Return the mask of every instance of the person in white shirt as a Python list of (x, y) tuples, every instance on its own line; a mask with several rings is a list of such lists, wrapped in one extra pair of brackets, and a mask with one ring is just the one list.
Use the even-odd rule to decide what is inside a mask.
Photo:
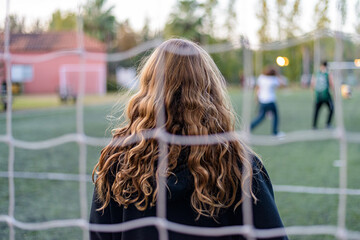
[(256, 89), (259, 105), (259, 112), (256, 118), (252, 121), (251, 126), (251, 130), (258, 126), (264, 119), (266, 115), (269, 111), (273, 116), (273, 120), (272, 131), (273, 135), (279, 135), (278, 128), (279, 120), (277, 108), (276, 103), (276, 89), (280, 86), (284, 85), (284, 83), (274, 67), (268, 66), (258, 78), (257, 82)]

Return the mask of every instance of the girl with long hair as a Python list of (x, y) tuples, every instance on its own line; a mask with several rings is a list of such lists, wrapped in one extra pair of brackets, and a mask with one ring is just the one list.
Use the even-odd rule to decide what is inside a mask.
[[(112, 224), (156, 215), (156, 204), (158, 196), (160, 171), (158, 165), (160, 150), (158, 141), (147, 136), (149, 131), (160, 128), (175, 136), (205, 136), (235, 131), (235, 117), (226, 93), (225, 80), (209, 55), (201, 47), (187, 40), (171, 39), (161, 44), (144, 63), (139, 74), (140, 89), (129, 101), (126, 111), (127, 121), (124, 126), (113, 130), (113, 140), (102, 150), (100, 158), (93, 171), (95, 187), (89, 223)], [(237, 225), (243, 225), (242, 206), (245, 195), (250, 198), (252, 203), (254, 227), (262, 229), (283, 227), (274, 199), (271, 183), (265, 169), (254, 153), (239, 140), (222, 140), (213, 144), (186, 145), (166, 143), (168, 164), (166, 169), (167, 219), (172, 222), (201, 227), (215, 227)], [(123, 232), (91, 232), (91, 239), (120, 239), (125, 240), (158, 239), (158, 233), (155, 227), (151, 226)], [(169, 231), (169, 240), (210, 239), (243, 239), (243, 236), (202, 237), (183, 234)], [(244, 193), (244, 185), (249, 186), (249, 191)], [(284, 236), (276, 239), (288, 239)], [(158, 122), (162, 115), (163, 122)]]

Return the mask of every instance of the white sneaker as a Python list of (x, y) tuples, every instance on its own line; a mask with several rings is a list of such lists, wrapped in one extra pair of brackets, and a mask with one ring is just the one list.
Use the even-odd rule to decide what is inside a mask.
[(283, 132), (278, 132), (275, 136), (279, 138), (285, 137), (286, 134)]

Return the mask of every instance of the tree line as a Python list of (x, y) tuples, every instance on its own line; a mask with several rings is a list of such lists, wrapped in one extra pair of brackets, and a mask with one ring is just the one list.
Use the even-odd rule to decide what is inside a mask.
[[(106, 0), (87, 0), (82, 9), (83, 28), (85, 33), (105, 43), (109, 53), (127, 50), (141, 43), (158, 37), (167, 38), (176, 36), (186, 38), (202, 44), (210, 44), (231, 42), (240, 38), (236, 33), (238, 14), (236, 4), (242, 4), (236, 0), (227, 0), (226, 7), (220, 5), (218, 0), (178, 0), (173, 7), (162, 29), (156, 31), (152, 30), (149, 23), (151, 19), (145, 19), (142, 29), (138, 31), (134, 30), (128, 20), (119, 22), (114, 15), (114, 6), (109, 6)], [(303, 9), (302, 0), (258, 0), (252, 4), (256, 7), (256, 15), (260, 24), (257, 33), (259, 43), (266, 43), (294, 38), (304, 33), (298, 23), (304, 20), (304, 11), (313, 11), (313, 29), (325, 29), (329, 28), (332, 20), (329, 16), (330, 0), (316, 0), (313, 10)], [(13, 15), (9, 17), (10, 30), (14, 33), (38, 33), (48, 31), (67, 31), (76, 30), (78, 13), (74, 12), (56, 10), (46, 24), (37, 19), (30, 27), (26, 29), (24, 17)], [(309, 53), (309, 60), (313, 59), (313, 40), (301, 45), (278, 51), (254, 52), (254, 66), (257, 56), (261, 56), (261, 65), (274, 63), (276, 55), (288, 56), (290, 65), (282, 70), (290, 81), (298, 82), (303, 72), (303, 62), (304, 52)], [(228, 52), (212, 54), (212, 56), (229, 83), (238, 83), (241, 78), (243, 64), (242, 49)], [(325, 37), (321, 42), (321, 51), (323, 58), (331, 58), (334, 45), (333, 40)], [(109, 64), (109, 77), (113, 78), (114, 69), (119, 66), (130, 66), (138, 64), (142, 55), (122, 62)], [(341, 25), (345, 24), (347, 20), (347, 0), (334, 0), (341, 17)], [(353, 43), (344, 41), (344, 58), (352, 59), (359, 52)], [(356, 4), (353, 9), (357, 21), (354, 26), (354, 31), (360, 35), (360, 0), (356, 0)], [(310, 61), (310, 69), (315, 62)], [(223, 22), (218, 21), (220, 14)]]

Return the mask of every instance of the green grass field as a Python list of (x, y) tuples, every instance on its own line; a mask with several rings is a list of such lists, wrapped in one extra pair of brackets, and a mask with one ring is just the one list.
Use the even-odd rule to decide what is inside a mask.
[[(339, 186), (339, 168), (334, 166), (334, 161), (339, 160), (339, 143), (335, 140), (299, 142), (276, 146), (252, 146), (262, 158), (274, 185), (289, 185), (336, 188)], [(74, 181), (44, 180), (16, 178), (15, 183), (16, 198), (15, 207), (15, 219), (28, 223), (62, 219), (80, 218), (79, 183)], [(337, 225), (337, 215), (338, 195), (330, 195), (276, 192), (275, 195), (279, 210), (285, 226)], [(14, 138), (27, 141), (38, 141), (56, 137), (76, 131), (76, 113), (75, 106), (71, 106), (29, 110), (18, 110), (13, 113), (13, 132)], [(21, 172), (60, 173), (77, 174), (79, 170), (78, 162), (79, 148), (77, 143), (68, 143), (60, 146), (42, 150), (15, 149), (15, 172)], [(283, 89), (278, 92), (278, 105), (280, 116), (280, 130), (286, 132), (310, 129), (313, 107), (313, 98), (311, 90), (293, 89)], [(85, 133), (90, 136), (99, 137), (109, 136), (109, 123), (106, 117), (112, 110), (112, 104), (104, 104), (89, 105), (85, 106), (84, 117)], [(43, 231), (31, 231), (16, 229), (16, 240), (41, 239), (81, 239), (82, 235), (81, 229), (75, 228), (61, 228)], [(360, 91), (355, 90), (352, 99), (343, 101), (346, 130), (350, 132), (360, 132), (360, 111), (358, 106), (360, 102)], [(348, 188), (359, 189), (360, 177), (360, 145), (348, 143)], [(346, 225), (349, 230), (360, 231), (360, 196), (348, 196)], [(0, 178), (0, 215), (8, 213), (8, 182), (6, 178)], [(98, 158), (101, 148), (87, 146), (87, 172), (91, 175), (92, 169)], [(8, 148), (6, 144), (0, 142), (0, 173), (8, 170)], [(236, 111), (241, 114), (242, 96), (240, 90), (232, 87), (229, 91)], [(256, 134), (270, 134), (270, 120), (268, 119), (253, 132)], [(290, 236), (291, 239), (336, 239), (332, 236)], [(0, 222), (0, 240), (9, 238), (7, 224)], [(5, 114), (0, 112), (0, 134), (5, 134)], [(325, 109), (323, 109), (319, 123), (320, 128), (325, 126)], [(88, 183), (88, 199), (90, 203), (93, 187), (92, 183)], [(252, 107), (252, 114), (256, 115), (256, 106)], [(100, 99), (91, 103), (101, 103)]]
[[(59, 107), (64, 105), (60, 100), (59, 96), (55, 94), (50, 95), (24, 95), (14, 96), (14, 102), (12, 108), (15, 110), (33, 109), (50, 108)], [(95, 95), (85, 96), (84, 100), (84, 104), (109, 104), (114, 101), (116, 94), (108, 94), (105, 96), (99, 96)], [(69, 100), (66, 105), (70, 105), (73, 103)]]

